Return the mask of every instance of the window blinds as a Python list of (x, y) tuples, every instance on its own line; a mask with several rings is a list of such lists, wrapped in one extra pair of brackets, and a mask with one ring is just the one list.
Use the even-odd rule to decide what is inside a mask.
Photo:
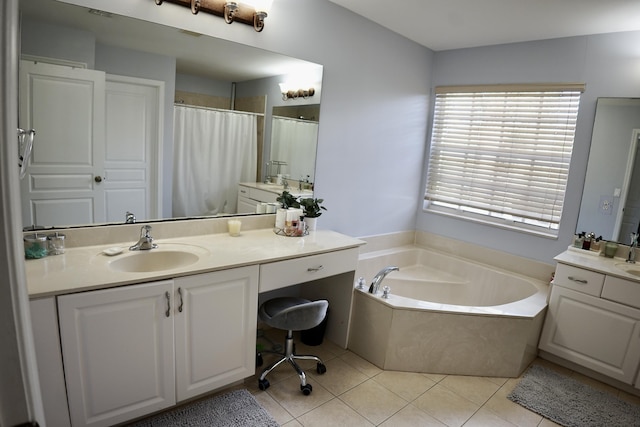
[(444, 209), (459, 215), (472, 214), (511, 224), (522, 224), (554, 230), (558, 229), (561, 216), (575, 132), (580, 96), (585, 87), (581, 84), (547, 85), (464, 87), (437, 87), (425, 200), (429, 201), (428, 209)]

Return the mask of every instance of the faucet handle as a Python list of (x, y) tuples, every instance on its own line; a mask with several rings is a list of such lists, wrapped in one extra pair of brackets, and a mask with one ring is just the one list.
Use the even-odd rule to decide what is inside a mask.
[(356, 288), (361, 290), (364, 289), (365, 289), (366, 281), (364, 277), (360, 276), (357, 281), (357, 286)]

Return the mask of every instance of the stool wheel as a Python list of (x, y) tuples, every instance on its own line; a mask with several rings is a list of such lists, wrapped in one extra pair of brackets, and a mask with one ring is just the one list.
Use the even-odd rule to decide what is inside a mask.
[(270, 385), (269, 381), (266, 379), (262, 380), (258, 380), (258, 385), (259, 389), (263, 391), (268, 389)]
[(326, 366), (322, 363), (317, 363), (317, 372), (318, 374), (322, 374), (326, 373)]
[(302, 385), (300, 386), (301, 390), (304, 395), (308, 395), (311, 394), (312, 390), (312, 388), (311, 384), (307, 384), (303, 386)]

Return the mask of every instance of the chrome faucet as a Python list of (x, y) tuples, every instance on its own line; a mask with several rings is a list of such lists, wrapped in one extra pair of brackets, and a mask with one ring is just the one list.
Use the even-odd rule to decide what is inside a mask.
[(381, 282), (387, 275), (393, 271), (399, 271), (399, 267), (394, 266), (390, 266), (384, 268), (375, 275), (369, 288), (369, 293), (373, 294), (377, 293)]
[(638, 245), (638, 238), (640, 234), (636, 233), (632, 233), (630, 234), (631, 240), (631, 244), (629, 250), (628, 256), (626, 262), (629, 263), (635, 263), (635, 249)]
[(152, 249), (157, 248), (157, 244), (153, 243), (153, 239), (150, 234), (152, 227), (149, 225), (145, 225), (141, 227), (141, 233), (139, 241), (128, 249), (132, 251), (137, 250), (148, 250)]
[(136, 218), (134, 214), (132, 212), (128, 211), (127, 210), (125, 217), (125, 223), (128, 224), (132, 224), (136, 222)]

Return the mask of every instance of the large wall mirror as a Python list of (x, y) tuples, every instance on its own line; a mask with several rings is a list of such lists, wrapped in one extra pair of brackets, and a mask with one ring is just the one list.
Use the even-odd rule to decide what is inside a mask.
[[(125, 222), (127, 210), (134, 213), (138, 222), (173, 218), (239, 214), (237, 199), (239, 183), (275, 182), (274, 164), (279, 164), (281, 173), (291, 186), (303, 181), (313, 188), (323, 66), (244, 45), (169, 27), (50, 0), (21, 0), (20, 127), (37, 131), (27, 175), (20, 182), (24, 227), (63, 227)], [(309, 98), (284, 99), (279, 84), (293, 81), (316, 90)], [(188, 8), (178, 10), (191, 18)], [(193, 19), (213, 19), (205, 15)]]
[(624, 98), (598, 98), (587, 171), (576, 232), (592, 232), (605, 239), (630, 244), (630, 233), (640, 230), (640, 166), (638, 145), (640, 136), (640, 99)]

